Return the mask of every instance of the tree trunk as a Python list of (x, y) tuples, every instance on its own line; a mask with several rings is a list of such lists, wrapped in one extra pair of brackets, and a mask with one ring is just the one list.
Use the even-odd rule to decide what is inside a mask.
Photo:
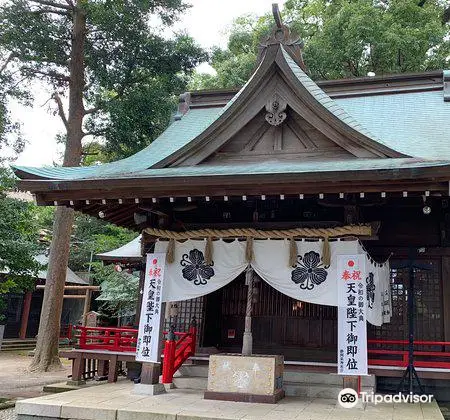
[[(30, 369), (34, 371), (46, 371), (60, 368), (61, 366), (58, 353), (61, 317), (65, 282), (68, 262), (69, 258), (70, 240), (74, 216), (74, 209), (58, 206), (55, 215), (46, 282), (35, 353)], [(67, 131), (67, 142), (64, 157), (63, 166), (78, 166), (81, 160), (83, 131), (82, 126), (84, 114), (83, 93), (85, 81), (84, 47), (86, 32), (86, 18), (84, 10), (76, 5), (73, 11), (73, 24), (71, 46), (69, 95), (69, 110), (66, 127)]]

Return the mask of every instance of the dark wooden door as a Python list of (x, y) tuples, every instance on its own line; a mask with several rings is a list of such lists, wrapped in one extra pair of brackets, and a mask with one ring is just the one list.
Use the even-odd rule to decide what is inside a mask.
[[(253, 344), (255, 353), (270, 353), (283, 354), (290, 360), (329, 360), (334, 361), (337, 342), (337, 313), (335, 307), (314, 304), (298, 301), (280, 293), (262, 280), (255, 284), (256, 290), (254, 298), (252, 322)], [(244, 329), (247, 289), (241, 276), (218, 292), (221, 296), (220, 347), (224, 351), (240, 351)]]

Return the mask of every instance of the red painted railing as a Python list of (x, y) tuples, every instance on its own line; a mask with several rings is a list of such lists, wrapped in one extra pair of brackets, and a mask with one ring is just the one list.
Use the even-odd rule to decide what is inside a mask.
[(93, 327), (73, 326), (73, 330), (78, 340), (78, 345), (80, 349), (93, 350), (100, 350), (120, 352), (134, 352), (136, 349), (138, 330), (133, 328), (100, 327)]
[(174, 331), (174, 327), (172, 326), (167, 334), (167, 338), (164, 345), (164, 357), (162, 373), (162, 383), (172, 383), (173, 377), (174, 374), (187, 359), (195, 354), (196, 342), (196, 323), (195, 318), (191, 321), (191, 325), (188, 333), (179, 333)]
[[(408, 340), (368, 340), (368, 364), (372, 366), (386, 366), (407, 367), (408, 363)], [(446, 352), (446, 347), (450, 349), (450, 342), (440, 341), (428, 341), (418, 340), (414, 342), (414, 347), (420, 346), (423, 347), (433, 347), (433, 350), (418, 350), (414, 349), (414, 367), (450, 369), (450, 352)], [(388, 349), (385, 347), (393, 347), (396, 349)]]

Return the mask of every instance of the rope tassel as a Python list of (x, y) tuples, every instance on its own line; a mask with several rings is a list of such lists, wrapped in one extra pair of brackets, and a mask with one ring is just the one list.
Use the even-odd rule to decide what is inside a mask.
[(297, 261), (298, 251), (297, 244), (294, 238), (292, 237), (290, 238), (289, 251), (289, 266), (293, 267), (296, 265)]
[(246, 240), (246, 247), (245, 254), (246, 260), (249, 264), (250, 263), (253, 261), (254, 257), (253, 240), (253, 237), (247, 237)]
[(212, 265), (213, 259), (213, 242), (211, 236), (207, 237), (207, 240), (205, 248), (205, 263), (208, 265)]
[(171, 264), (174, 262), (175, 256), (175, 241), (174, 239), (170, 239), (168, 245), (166, 255), (166, 259), (167, 263)]
[(322, 259), (323, 264), (328, 267), (331, 265), (331, 251), (329, 241), (329, 239), (326, 235), (323, 240)]

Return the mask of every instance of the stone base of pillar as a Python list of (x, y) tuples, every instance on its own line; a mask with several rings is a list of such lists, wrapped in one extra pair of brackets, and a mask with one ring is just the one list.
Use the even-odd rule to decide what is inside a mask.
[(175, 389), (175, 387), (174, 383), (166, 383), (168, 384), (163, 384), (165, 388), (166, 391), (173, 389)]
[(161, 394), (166, 392), (166, 388), (165, 388), (164, 384), (159, 383), (157, 384), (136, 384), (134, 385), (132, 393), (134, 394), (145, 395), (156, 395)]
[(250, 332), (244, 332), (243, 337), (243, 342), (242, 353), (244, 356), (248, 356), (252, 355), (252, 343), (253, 345), (252, 333)]

